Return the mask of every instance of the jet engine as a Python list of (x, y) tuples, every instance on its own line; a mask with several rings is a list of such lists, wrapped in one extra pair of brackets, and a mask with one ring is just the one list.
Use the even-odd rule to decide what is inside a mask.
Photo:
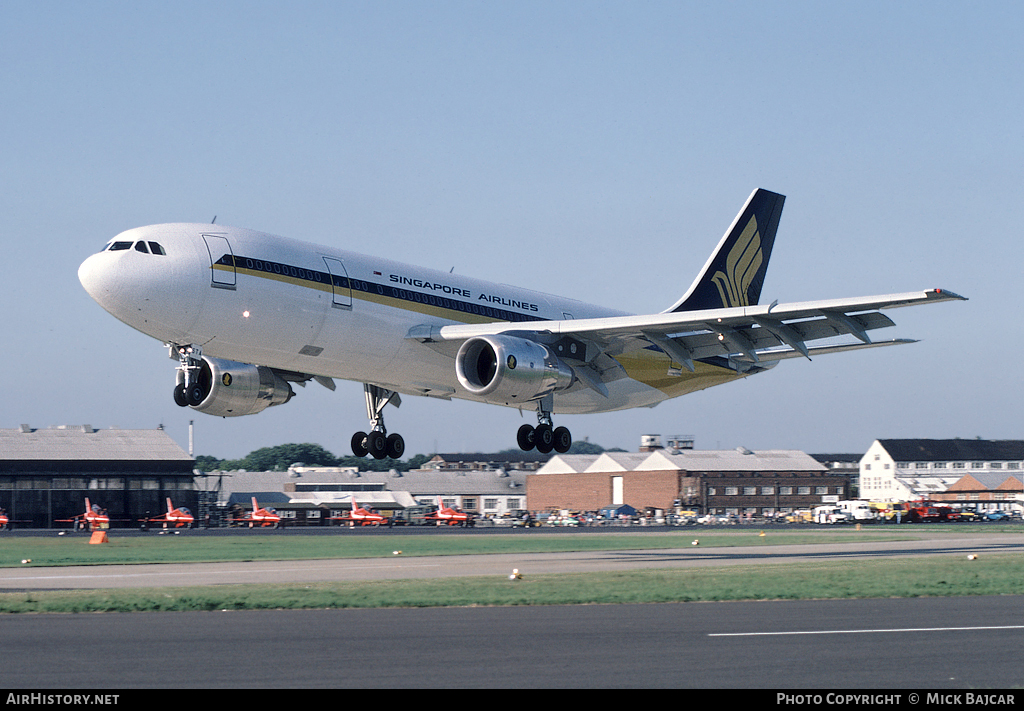
[(570, 387), (576, 381), (572, 369), (562, 361), (545, 345), (527, 339), (502, 335), (469, 338), (461, 347), (456, 358), (457, 379), (467, 391), (493, 404), (511, 405), (529, 402)]
[(203, 356), (198, 372), (198, 380), (192, 384), (186, 393), (184, 386), (184, 373), (179, 369), (174, 394), (176, 403), (182, 406), (188, 405), (201, 412), (215, 416), (228, 417), (256, 414), (269, 407), (287, 402), (294, 394), (290, 384), (269, 368)]

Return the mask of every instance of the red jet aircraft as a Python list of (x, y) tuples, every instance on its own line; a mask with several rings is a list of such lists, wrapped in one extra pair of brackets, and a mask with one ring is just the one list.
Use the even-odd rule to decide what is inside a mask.
[(260, 508), (258, 504), (255, 495), (252, 498), (252, 512), (247, 514), (242, 519), (230, 519), (234, 522), (248, 523), (251, 529), (257, 524), (261, 527), (273, 527), (278, 528), (282, 525), (280, 515), (272, 508)]
[(166, 499), (167, 509), (167, 513), (157, 517), (143, 520), (145, 524), (154, 523), (162, 523), (165, 530), (171, 523), (176, 528), (186, 527), (191, 528), (194, 524), (194, 517), (186, 507), (174, 508), (169, 497)]
[(332, 517), (331, 520), (335, 520), (343, 522), (348, 522), (351, 527), (357, 523), (364, 526), (369, 525), (379, 526), (387, 523), (387, 518), (380, 514), (361, 507), (360, 508), (353, 494), (351, 498), (352, 507), (351, 512), (348, 516)]
[(87, 524), (90, 530), (96, 530), (102, 528), (109, 528), (110, 519), (105, 510), (98, 505), (92, 505), (87, 496), (85, 499), (85, 513), (77, 515), (69, 519), (56, 520), (55, 522), (71, 522), (75, 524), (75, 528), (84, 528)]
[(446, 507), (443, 504), (440, 496), (437, 496), (438, 508), (436, 512), (426, 515), (424, 518), (428, 520), (436, 520), (438, 524), (445, 523), (448, 525), (457, 525), (468, 526), (472, 525), (472, 516), (465, 512), (458, 511), (452, 508)]

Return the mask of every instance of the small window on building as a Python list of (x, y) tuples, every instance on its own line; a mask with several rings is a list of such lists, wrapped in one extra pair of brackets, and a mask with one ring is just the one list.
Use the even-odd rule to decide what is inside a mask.
[(798, 495), (810, 495), (810, 486), (799, 486), (797, 492)]
[(793, 487), (789, 486), (780, 486), (780, 495), (787, 496), (793, 494)]
[(775, 486), (761, 486), (761, 494), (766, 496), (769, 495), (774, 495), (775, 491)]
[(816, 486), (815, 489), (815, 495), (828, 495), (828, 486)]
[(754, 496), (757, 492), (757, 488), (754, 486), (743, 487), (743, 494), (746, 496)]
[(725, 487), (725, 495), (729, 496), (733, 496), (738, 495), (738, 491), (739, 491), (738, 487), (732, 486), (734, 487)]

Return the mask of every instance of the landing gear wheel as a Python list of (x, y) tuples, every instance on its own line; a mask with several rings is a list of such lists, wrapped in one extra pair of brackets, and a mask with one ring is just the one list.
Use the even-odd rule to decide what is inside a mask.
[(379, 431), (371, 431), (366, 438), (366, 447), (370, 455), (379, 460), (386, 458), (387, 454), (387, 441), (385, 435)]
[(401, 459), (404, 454), (405, 446), (404, 440), (400, 434), (391, 434), (386, 439), (386, 456), (392, 459)]
[(529, 451), (535, 448), (535, 430), (531, 425), (525, 424), (519, 428), (517, 435), (517, 441), (520, 448), (524, 451)]
[(564, 427), (557, 427), (553, 433), (553, 447), (556, 452), (563, 454), (570, 450), (572, 443), (572, 439), (570, 431)]
[(173, 394), (174, 402), (181, 407), (186, 407), (188, 404), (186, 397), (184, 384), (179, 384), (175, 386)]
[(544, 424), (540, 424), (535, 430), (535, 445), (539, 453), (544, 454), (550, 453), (553, 448), (554, 442), (554, 436), (551, 426)]
[(205, 397), (204, 388), (198, 384), (194, 384), (186, 389), (185, 394), (188, 405), (195, 407), (202, 403)]
[(351, 443), (351, 449), (355, 457), (365, 457), (369, 452), (366, 445), (367, 437), (367, 433), (359, 431), (352, 436)]

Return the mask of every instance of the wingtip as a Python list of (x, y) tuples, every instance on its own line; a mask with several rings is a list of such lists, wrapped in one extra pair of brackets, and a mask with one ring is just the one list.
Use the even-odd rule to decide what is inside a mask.
[(936, 288), (926, 292), (930, 295), (933, 294), (937, 297), (945, 299), (960, 300), (968, 301), (968, 298), (947, 289)]

